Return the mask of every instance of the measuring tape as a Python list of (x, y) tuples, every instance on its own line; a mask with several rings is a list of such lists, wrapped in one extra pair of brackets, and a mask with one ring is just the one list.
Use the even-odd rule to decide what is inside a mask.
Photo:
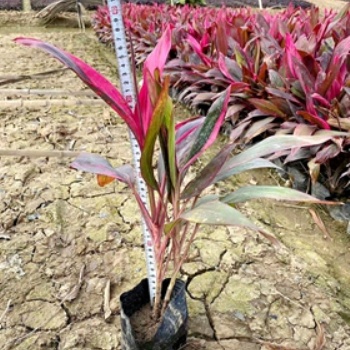
[[(108, 0), (108, 4), (114, 40), (115, 52), (117, 57), (121, 88), (123, 95), (131, 109), (134, 110), (136, 103), (136, 95), (126, 42), (125, 31), (122, 14), (122, 9), (120, 0)], [(142, 216), (141, 215), (142, 228), (144, 240), (148, 278), (150, 297), (150, 301), (153, 306), (156, 288), (156, 267), (152, 236)], [(146, 184), (140, 175), (140, 164), (141, 152), (136, 139), (132, 132), (129, 129), (129, 135), (133, 157), (134, 165), (137, 174), (136, 179), (138, 192), (143, 203), (148, 207), (148, 196)]]

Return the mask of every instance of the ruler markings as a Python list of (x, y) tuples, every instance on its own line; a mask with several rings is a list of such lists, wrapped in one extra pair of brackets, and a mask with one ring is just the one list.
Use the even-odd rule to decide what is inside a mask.
[[(134, 110), (136, 102), (136, 92), (132, 77), (131, 69), (127, 47), (122, 13), (122, 9), (120, 0), (108, 0), (109, 9), (111, 20), (113, 34), (115, 50), (117, 58), (122, 92), (124, 97), (132, 110)], [(156, 287), (156, 270), (155, 257), (152, 240), (152, 236), (146, 224), (145, 220), (141, 218), (145, 250), (150, 297), (151, 304), (153, 304)], [(133, 157), (134, 166), (137, 174), (136, 179), (138, 192), (143, 203), (148, 207), (148, 194), (146, 184), (141, 176), (140, 165), (141, 152), (136, 139), (132, 132), (129, 129), (129, 135)]]

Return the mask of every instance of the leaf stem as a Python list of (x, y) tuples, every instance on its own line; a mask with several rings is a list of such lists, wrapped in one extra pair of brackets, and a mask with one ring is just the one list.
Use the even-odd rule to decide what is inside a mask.
[(169, 285), (165, 296), (163, 302), (161, 313), (160, 315), (163, 316), (166, 309), (170, 301), (173, 290), (176, 282), (177, 276), (183, 264), (186, 260), (188, 256), (189, 251), (191, 244), (192, 244), (199, 227), (199, 224), (195, 224), (195, 225), (190, 238), (188, 242), (187, 243), (184, 253), (183, 252), (182, 257), (175, 268), (171, 278), (170, 284)]

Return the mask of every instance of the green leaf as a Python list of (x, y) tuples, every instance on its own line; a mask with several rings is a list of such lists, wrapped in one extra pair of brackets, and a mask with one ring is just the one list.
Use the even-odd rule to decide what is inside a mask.
[(209, 194), (204, 196), (203, 196), (198, 199), (196, 203), (196, 206), (202, 205), (202, 204), (219, 200), (220, 198), (220, 196), (216, 194)]
[(231, 176), (247, 171), (255, 169), (264, 168), (273, 168), (277, 169), (282, 170), (280, 167), (268, 160), (262, 158), (258, 158), (248, 162), (229, 169), (225, 171), (220, 172), (215, 178), (214, 182), (212, 183), (216, 183), (225, 179)]
[(236, 145), (234, 144), (229, 144), (222, 149), (199, 173), (193, 180), (188, 183), (183, 192), (181, 198), (186, 199), (199, 195), (203, 190), (212, 184), (214, 179), (216, 175), (219, 171), (226, 161), (231, 152)]
[(224, 203), (218, 200), (208, 200), (210, 198), (208, 195), (208, 199), (198, 203), (196, 207), (188, 211), (184, 212), (181, 216), (181, 218), (189, 222), (200, 224), (215, 225), (235, 226), (247, 228), (257, 231), (274, 245), (278, 246), (279, 244), (277, 239), (260, 228), (253, 223), (246, 217), (237, 210), (231, 206)]
[(259, 231), (260, 229), (253, 223), (247, 218), (237, 210), (230, 206), (218, 200), (213, 201), (205, 201), (198, 205), (194, 208), (188, 211), (184, 212), (181, 216), (181, 218), (192, 223), (214, 225), (228, 225), (244, 227)]
[(269, 77), (271, 84), (272, 87), (275, 88), (284, 88), (285, 84), (280, 74), (274, 70), (271, 69), (267, 72), (269, 73)]
[(232, 204), (244, 202), (255, 199), (269, 199), (289, 201), (300, 202), (326, 204), (331, 204), (332, 202), (323, 201), (316, 198), (305, 193), (292, 189), (283, 187), (273, 186), (247, 186), (238, 189), (235, 191), (223, 197), (221, 201), (225, 203)]
[(183, 167), (186, 168), (191, 164), (215, 141), (227, 111), (227, 108), (230, 95), (230, 88), (228, 88), (212, 105), (209, 110), (207, 115), (201, 128), (198, 132), (195, 140), (190, 150), (189, 154), (187, 158), (187, 164)]
[(275, 117), (267, 117), (265, 118), (257, 121), (253, 123), (245, 133), (244, 135), (244, 139), (245, 143), (249, 142), (254, 138), (268, 130), (271, 130), (276, 124), (272, 122), (275, 120)]
[(171, 221), (168, 223), (164, 225), (164, 234), (167, 235), (168, 235), (175, 226), (180, 225), (183, 220), (181, 219), (177, 219), (172, 221)]
[(239, 67), (242, 68), (242, 66), (246, 66), (246, 60), (244, 55), (240, 49), (236, 46), (235, 46), (234, 50), (236, 61)]
[(172, 101), (170, 97), (168, 97), (168, 104), (167, 109), (172, 113), (166, 113), (164, 121), (165, 127), (167, 131), (167, 154), (168, 160), (169, 174), (173, 187), (176, 187), (177, 177), (178, 171), (176, 163), (176, 142), (175, 123), (175, 119), (173, 115), (173, 106)]
[(148, 185), (155, 189), (158, 189), (158, 184), (155, 178), (152, 163), (154, 152), (155, 143), (160, 130), (164, 122), (164, 118), (168, 118), (168, 114), (172, 114), (172, 105), (169, 101), (169, 97), (168, 93), (169, 87), (169, 79), (165, 80), (152, 116), (151, 122), (147, 131), (144, 147), (142, 151), (140, 163), (141, 172), (142, 176)]
[(228, 160), (217, 175), (218, 178), (223, 177), (227, 177), (226, 173), (231, 172), (238, 166), (250, 162), (259, 158), (280, 152), (285, 150), (303, 147), (309, 146), (308, 147), (324, 143), (333, 138), (334, 134), (331, 132), (325, 132), (323, 131), (313, 136), (303, 136), (281, 135), (272, 136), (260, 142)]

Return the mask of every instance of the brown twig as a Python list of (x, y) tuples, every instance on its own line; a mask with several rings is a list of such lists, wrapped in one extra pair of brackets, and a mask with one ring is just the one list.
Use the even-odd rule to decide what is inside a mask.
[(18, 75), (4, 76), (0, 76), (0, 86), (25, 80), (32, 79), (40, 79), (45, 78), (49, 75), (54, 74), (68, 70), (68, 68), (58, 68), (60, 69), (56, 69), (30, 75)]
[(35, 158), (44, 157), (60, 157), (58, 158), (69, 157), (74, 158), (78, 156), (81, 152), (65, 151), (52, 151), (30, 150), (14, 150), (0, 149), (0, 156), (4, 156), (23, 157)]
[(34, 95), (39, 95), (62, 96), (79, 96), (92, 97), (96, 97), (95, 93), (91, 91), (84, 91), (86, 90), (78, 91), (74, 91), (62, 89), (36, 89), (26, 88), (24, 89), (0, 89), (0, 95), (5, 96), (11, 96)]
[(82, 105), (86, 106), (97, 105), (103, 105), (105, 102), (99, 99), (58, 99), (44, 100), (46, 99), (38, 100), (25, 100), (20, 99), (16, 100), (11, 100), (1, 101), (0, 108), (1, 110), (11, 108), (19, 108), (23, 107), (28, 108), (48, 108), (54, 106), (65, 107), (78, 106)]
[(12, 301), (13, 300), (9, 299), (6, 306), (5, 310), (3, 312), (0, 316), (0, 330), (1, 328), (1, 322), (6, 315), (10, 310)]
[(110, 284), (111, 284), (109, 279), (108, 278), (104, 291), (104, 305), (103, 307), (105, 320), (109, 319), (112, 313), (111, 309), (110, 308)]

